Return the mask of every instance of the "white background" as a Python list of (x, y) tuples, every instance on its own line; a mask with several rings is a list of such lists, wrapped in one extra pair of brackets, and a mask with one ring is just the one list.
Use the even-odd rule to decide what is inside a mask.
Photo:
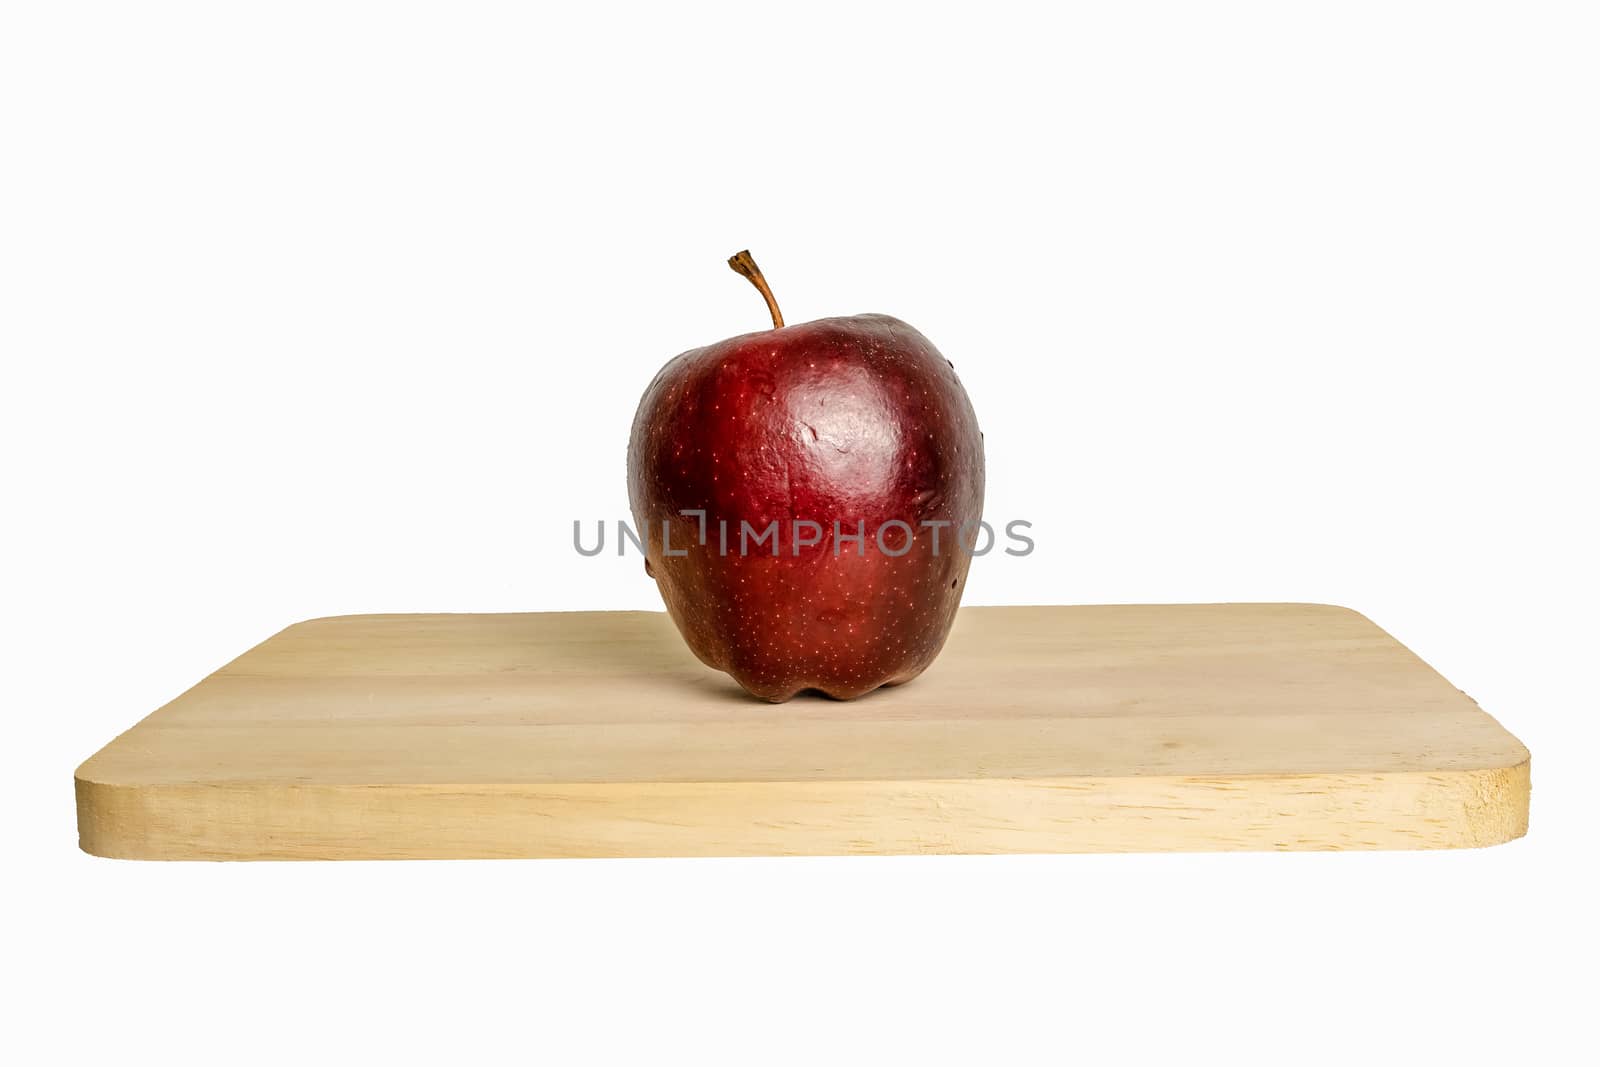
[[(0, 434), (4, 434), (4, 643), (7, 1043), (31, 1063), (118, 1057), (169, 1062), (666, 1062), (1128, 1060), (1556, 1062), (1593, 1043), (1594, 915), (1596, 420), (1600, 50), (1593, 8), (1581, 4), (615, 5), (279, 3), (8, 4), (0, 18)], [(71, 771), (104, 742), (248, 646), (300, 618), (350, 612), (658, 607), (639, 560), (575, 556), (570, 521), (625, 515), (624, 445), (638, 394), (675, 352), (764, 325), (761, 301), (723, 262), (747, 246), (764, 266), (791, 321), (874, 309), (913, 322), (955, 361), (987, 432), (989, 517), (1032, 519), (1039, 551), (975, 564), (969, 603), (1314, 600), (1353, 605), (1403, 640), (1515, 731), (1535, 753), (1532, 831), (1522, 842), (1463, 853), (246, 865), (117, 863), (76, 852)]]

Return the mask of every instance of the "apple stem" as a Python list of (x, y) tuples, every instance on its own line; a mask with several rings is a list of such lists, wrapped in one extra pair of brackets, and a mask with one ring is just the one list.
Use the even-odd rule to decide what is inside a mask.
[(744, 250), (737, 253), (728, 260), (729, 266), (752, 283), (764, 298), (770, 312), (774, 329), (784, 328), (784, 322), (781, 312), (773, 294), (761, 271), (748, 250)]

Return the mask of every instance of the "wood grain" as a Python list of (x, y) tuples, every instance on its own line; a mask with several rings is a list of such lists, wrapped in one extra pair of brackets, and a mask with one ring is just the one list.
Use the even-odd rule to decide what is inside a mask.
[(945, 653), (920, 680), (849, 703), (803, 697), (779, 707), (756, 702), (691, 656), (662, 613), (348, 616), (304, 621), (251, 650), (122, 735), (77, 770), (80, 846), (96, 855), (144, 859), (393, 858), (1051, 852), (1468, 847), (1505, 842), (1527, 830), (1529, 752), (1471, 700), (1363, 616), (1344, 608), (1301, 604), (964, 608)]

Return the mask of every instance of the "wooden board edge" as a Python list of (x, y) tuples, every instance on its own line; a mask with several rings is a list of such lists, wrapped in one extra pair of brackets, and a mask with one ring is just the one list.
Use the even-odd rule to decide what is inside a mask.
[(75, 778), (80, 849), (98, 857), (152, 860), (422, 859), (1065, 853), (1196, 851), (1297, 851), (1479, 848), (1511, 841), (1527, 833), (1531, 759), (1513, 765), (1466, 770), (1245, 776), (893, 781), (654, 783), (443, 786), (250, 783), (123, 785)]

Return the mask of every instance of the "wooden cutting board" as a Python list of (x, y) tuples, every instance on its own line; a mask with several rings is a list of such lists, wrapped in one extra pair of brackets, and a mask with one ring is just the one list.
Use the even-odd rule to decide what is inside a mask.
[(331, 859), (1439, 848), (1495, 845), (1527, 830), (1529, 751), (1471, 700), (1363, 616), (1344, 608), (1298, 604), (964, 608), (943, 656), (916, 682), (847, 703), (805, 696), (782, 706), (757, 702), (693, 658), (662, 613), (347, 616), (301, 622), (259, 645), (117, 738), (77, 770), (80, 846), (96, 856), (151, 859)]

